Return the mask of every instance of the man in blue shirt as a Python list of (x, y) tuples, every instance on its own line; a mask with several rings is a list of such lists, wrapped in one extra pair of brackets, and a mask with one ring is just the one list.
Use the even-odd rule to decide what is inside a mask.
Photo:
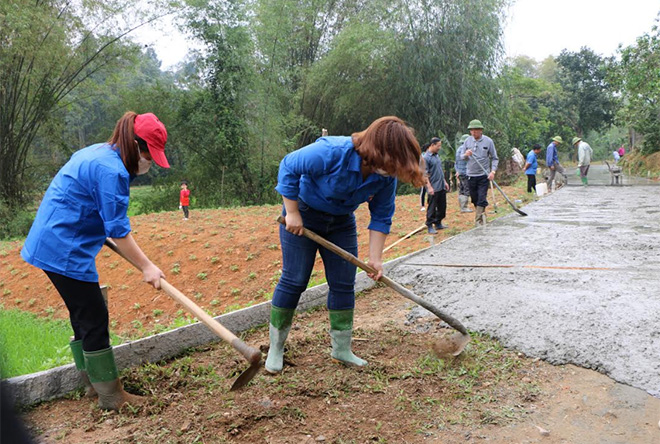
[(538, 167), (538, 163), (537, 158), (541, 151), (541, 145), (537, 143), (538, 144), (534, 144), (532, 150), (528, 153), (524, 167), (527, 178), (527, 192), (531, 193), (535, 191), (536, 183), (536, 175)]
[(425, 162), (426, 180), (426, 185), (429, 196), (429, 202), (427, 210), (426, 221), (429, 234), (437, 234), (437, 230), (447, 228), (442, 222), (446, 215), (446, 208), (447, 204), (446, 197), (446, 192), (449, 191), (449, 186), (444, 177), (442, 166), (442, 161), (438, 154), (441, 148), (442, 143), (441, 139), (435, 137), (431, 139), (428, 149), (422, 156)]
[(554, 136), (552, 141), (548, 146), (546, 150), (546, 164), (550, 171), (547, 181), (547, 186), (548, 192), (554, 191), (552, 188), (553, 181), (555, 180), (555, 175), (558, 171), (563, 177), (563, 181), (566, 185), (568, 182), (568, 178), (564, 167), (560, 164), (558, 156), (558, 146), (563, 143), (563, 139), (559, 136)]

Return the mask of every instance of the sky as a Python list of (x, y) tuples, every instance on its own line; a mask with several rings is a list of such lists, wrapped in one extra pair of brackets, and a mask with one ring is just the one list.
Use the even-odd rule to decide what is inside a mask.
[(660, 10), (660, 0), (518, 0), (510, 10), (504, 32), (505, 49), (509, 57), (525, 55), (540, 61), (551, 55), (557, 57), (564, 48), (574, 53), (585, 45), (601, 56), (614, 55), (620, 42), (626, 47), (635, 43), (636, 38), (650, 31)]
[[(660, 0), (516, 0), (508, 13), (507, 22), (504, 29), (504, 39), (505, 49), (509, 57), (525, 55), (540, 61), (550, 55), (557, 56), (564, 49), (575, 52), (585, 45), (601, 56), (614, 55), (620, 42), (627, 46), (635, 43), (635, 39), (645, 33), (650, 32), (660, 9)], [(174, 24), (162, 24), (161, 29), (143, 28), (137, 33), (136, 39), (142, 43), (153, 47), (162, 63), (162, 69), (170, 69), (183, 60), (191, 46), (182, 35), (177, 32)]]

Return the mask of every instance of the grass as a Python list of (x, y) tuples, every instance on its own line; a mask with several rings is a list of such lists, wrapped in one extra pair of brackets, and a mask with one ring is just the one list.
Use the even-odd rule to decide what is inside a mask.
[(6, 378), (44, 370), (72, 362), (72, 357), (68, 348), (69, 339), (73, 334), (69, 321), (59, 320), (47, 320), (39, 319), (36, 315), (18, 310), (0, 310), (0, 367), (2, 374), (2, 378)]

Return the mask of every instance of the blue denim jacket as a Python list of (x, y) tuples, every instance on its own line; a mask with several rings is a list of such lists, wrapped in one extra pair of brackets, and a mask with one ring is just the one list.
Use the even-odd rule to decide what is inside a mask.
[(107, 144), (96, 144), (76, 152), (53, 179), (44, 196), (22, 250), (21, 255), (25, 261), (39, 268), (82, 281), (98, 282), (95, 260), (107, 237), (121, 238), (126, 236), (131, 230), (127, 213), (129, 198), (129, 174), (122, 161), (118, 151)]
[(278, 184), (275, 189), (283, 196), (292, 200), (302, 200), (314, 209), (336, 215), (351, 214), (362, 202), (368, 202), (371, 218), (369, 229), (389, 234), (392, 217), (394, 213), (397, 182), (396, 178), (383, 176), (373, 173), (363, 180), (361, 170), (362, 159), (355, 149), (350, 136), (333, 136), (321, 138), (309, 145), (286, 155), (279, 165)]

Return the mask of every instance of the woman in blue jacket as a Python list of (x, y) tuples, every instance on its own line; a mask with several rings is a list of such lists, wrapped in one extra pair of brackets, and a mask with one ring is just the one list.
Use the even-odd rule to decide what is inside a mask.
[(424, 183), (420, 162), (421, 150), (412, 130), (398, 117), (383, 117), (376, 120), (365, 130), (346, 137), (323, 137), (311, 144), (287, 155), (280, 164), (277, 191), (282, 195), (286, 225), (279, 228), (283, 259), (282, 275), (273, 295), (270, 326), (270, 347), (265, 367), (269, 373), (279, 373), (283, 367), (283, 349), (301, 293), (306, 289), (318, 250), (322, 258), (329, 287), (327, 306), (329, 310), (332, 357), (347, 365), (363, 366), (368, 363), (354, 355), (351, 350), (355, 295), (354, 290), (356, 267), (302, 235), (303, 227), (310, 229), (331, 242), (357, 256), (357, 235), (354, 211), (362, 202), (368, 202), (371, 216), (369, 227), (369, 262), (378, 272), (370, 278), (377, 280), (382, 276), (382, 251), (394, 211), (397, 179), (420, 186)]
[(70, 344), (75, 363), (87, 387), (87, 394), (91, 396), (98, 394), (100, 408), (117, 410), (125, 403), (140, 403), (140, 398), (125, 392), (119, 379), (108, 331), (108, 312), (99, 285), (95, 259), (106, 238), (112, 238), (121, 250), (142, 269), (144, 281), (158, 289), (163, 272), (149, 260), (133, 239), (127, 211), (129, 200), (129, 182), (138, 175), (145, 174), (153, 162), (164, 168), (170, 168), (164, 152), (167, 135), (165, 126), (151, 113), (138, 115), (127, 111), (117, 123), (110, 142), (93, 145), (76, 152), (57, 174), (46, 191), (21, 253), (23, 259), (45, 272), (63, 299), (69, 311), (74, 337)]

